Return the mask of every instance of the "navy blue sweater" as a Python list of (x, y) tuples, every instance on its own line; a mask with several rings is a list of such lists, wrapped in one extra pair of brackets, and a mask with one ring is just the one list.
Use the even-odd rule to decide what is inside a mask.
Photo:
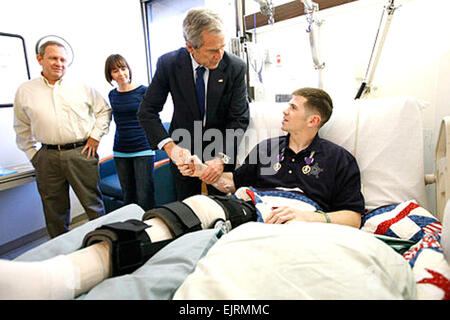
[(109, 92), (109, 99), (112, 110), (113, 117), (116, 124), (116, 129), (113, 150), (119, 152), (129, 153), (147, 150), (151, 149), (144, 130), (140, 125), (137, 118), (137, 112), (143, 95), (148, 87), (141, 85), (139, 87), (127, 92), (119, 92), (116, 88)]

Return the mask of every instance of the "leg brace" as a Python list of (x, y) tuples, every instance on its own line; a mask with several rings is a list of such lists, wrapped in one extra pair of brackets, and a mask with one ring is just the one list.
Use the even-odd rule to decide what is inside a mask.
[(187, 233), (215, 227), (218, 222), (226, 222), (228, 230), (246, 222), (255, 221), (257, 216), (255, 208), (244, 201), (227, 196), (204, 196), (200, 195), (188, 198), (180, 202), (173, 202), (150, 210), (145, 213), (142, 220), (146, 221), (156, 217), (161, 219), (168, 227), (173, 238), (168, 240), (152, 242), (146, 229), (152, 227), (141, 221), (137, 220), (130, 220), (104, 225), (87, 234), (83, 241), (83, 247), (89, 246), (97, 242), (106, 241), (110, 244), (110, 252), (112, 268), (112, 276), (117, 276), (133, 272), (142, 265), (157, 252), (174, 239)]
[(89, 233), (85, 237), (83, 241), (82, 248), (86, 247), (101, 241), (107, 241), (110, 245), (110, 253), (112, 269), (112, 276), (117, 276), (133, 272), (164, 246), (172, 240), (161, 241), (152, 243), (145, 230), (149, 226), (141, 221), (132, 219), (122, 222), (118, 222), (104, 225)]

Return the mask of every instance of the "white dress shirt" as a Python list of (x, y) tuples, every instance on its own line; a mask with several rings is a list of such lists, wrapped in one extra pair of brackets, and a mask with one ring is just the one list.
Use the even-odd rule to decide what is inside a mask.
[(23, 83), (17, 90), (14, 103), (14, 128), (16, 132), (16, 142), (19, 148), (24, 151), (31, 160), (37, 151), (37, 142), (48, 144), (64, 144), (78, 142), (86, 140), (90, 137), (100, 141), (101, 137), (108, 132), (111, 119), (111, 108), (104, 98), (95, 90), (78, 81), (66, 78), (61, 79), (52, 85), (42, 76)]

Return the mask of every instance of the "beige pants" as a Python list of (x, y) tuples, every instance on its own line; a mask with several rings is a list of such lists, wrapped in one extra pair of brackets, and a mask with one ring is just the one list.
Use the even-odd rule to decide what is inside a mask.
[(87, 159), (86, 154), (81, 154), (82, 147), (69, 150), (63, 150), (59, 151), (42, 147), (31, 161), (36, 170), (36, 179), (43, 206), (47, 229), (49, 234), (52, 238), (69, 230), (70, 218), (70, 208), (69, 185), (71, 186), (89, 218), (91, 220), (105, 214), (104, 206), (101, 193), (99, 188), (98, 155), (94, 158)]

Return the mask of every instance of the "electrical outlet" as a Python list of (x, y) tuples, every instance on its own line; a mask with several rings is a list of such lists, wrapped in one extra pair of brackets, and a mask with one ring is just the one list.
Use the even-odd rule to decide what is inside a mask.
[(275, 97), (275, 102), (281, 102), (279, 103), (289, 102), (291, 98), (291, 95), (289, 94), (276, 94)]

